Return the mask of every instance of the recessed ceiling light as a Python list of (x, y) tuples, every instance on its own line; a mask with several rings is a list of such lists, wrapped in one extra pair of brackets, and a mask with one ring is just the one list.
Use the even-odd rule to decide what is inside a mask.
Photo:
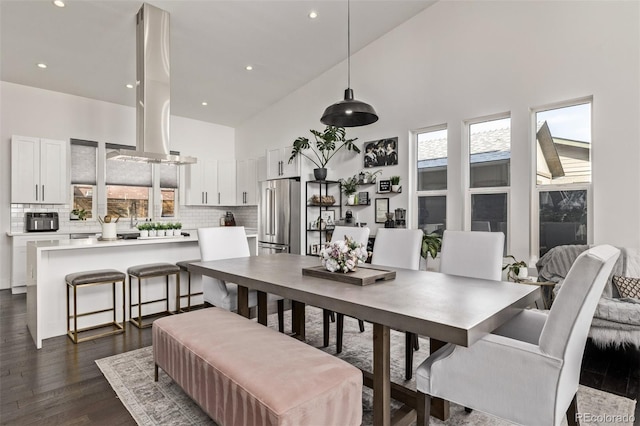
[(131, 84), (126, 84), (126, 88), (132, 89), (134, 86)]
[(38, 63), (37, 65), (38, 67), (43, 69), (47, 68), (47, 65), (44, 63)]
[(249, 65), (248, 65), (244, 68), (248, 71), (249, 71), (253, 70), (253, 66)]
[(209, 104), (205, 101), (201, 103), (203, 107), (204, 106), (207, 106)]
[(65, 7), (65, 5), (64, 1), (60, 0), (56, 0), (52, 2), (54, 5), (61, 8)]
[(316, 19), (318, 17), (318, 13), (315, 11), (311, 11), (308, 15), (309, 18), (312, 19)]

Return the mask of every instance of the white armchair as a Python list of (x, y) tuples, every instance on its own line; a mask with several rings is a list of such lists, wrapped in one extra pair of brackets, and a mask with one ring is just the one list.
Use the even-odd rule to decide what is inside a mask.
[(418, 425), (429, 425), (430, 397), (440, 397), (523, 425), (559, 425), (566, 414), (569, 424), (575, 424), (576, 400), (582, 357), (593, 313), (606, 281), (619, 255), (619, 250), (611, 246), (603, 245), (591, 249), (580, 255), (570, 270), (551, 310), (547, 313), (525, 310), (497, 330), (468, 347), (446, 344), (424, 361), (416, 371), (416, 381), (418, 393)]
[[(202, 261), (208, 261), (244, 257), (250, 257), (250, 252), (244, 227), (238, 226), (234, 227), (214, 227), (198, 229), (198, 240)], [(207, 276), (202, 276), (203, 293), (204, 301), (212, 305), (232, 311), (237, 311), (237, 285)], [(257, 291), (249, 291), (249, 307), (257, 306)], [(270, 294), (267, 300), (278, 300), (282, 298)], [(282, 321), (279, 317), (279, 327), (282, 332)]]
[[(440, 273), (499, 281), (501, 280), (504, 242), (505, 235), (501, 232), (475, 231), (456, 231), (444, 230), (441, 251)], [(405, 359), (405, 379), (410, 380), (413, 374), (413, 348), (418, 349), (418, 340), (415, 334), (407, 332), (405, 347), (406, 352)]]

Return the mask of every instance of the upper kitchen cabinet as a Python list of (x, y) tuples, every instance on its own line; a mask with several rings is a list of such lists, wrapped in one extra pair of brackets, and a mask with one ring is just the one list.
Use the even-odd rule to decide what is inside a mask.
[(68, 167), (69, 145), (67, 141), (54, 140), (20, 136), (12, 136), (11, 173), (12, 180), (11, 185), (11, 202), (29, 204), (37, 203), (56, 204), (65, 204), (69, 202), (68, 195)]
[(239, 205), (257, 205), (257, 160), (254, 159), (238, 160), (236, 174), (237, 178), (236, 185), (236, 203)]
[(267, 179), (273, 179), (297, 177), (300, 177), (300, 161), (298, 156), (289, 164), (289, 158), (293, 148), (291, 145), (283, 148), (272, 149), (267, 151)]
[(189, 165), (185, 171), (186, 183), (186, 205), (199, 206), (230, 206), (236, 204), (236, 165), (235, 161), (228, 161), (206, 160), (199, 159), (197, 163)]

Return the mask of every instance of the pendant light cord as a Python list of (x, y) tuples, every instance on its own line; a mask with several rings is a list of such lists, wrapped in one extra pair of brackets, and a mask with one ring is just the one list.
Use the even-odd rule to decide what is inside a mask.
[(347, 13), (348, 19), (348, 23), (347, 27), (348, 31), (348, 82), (348, 88), (350, 88), (350, 0), (348, 0), (348, 15)]

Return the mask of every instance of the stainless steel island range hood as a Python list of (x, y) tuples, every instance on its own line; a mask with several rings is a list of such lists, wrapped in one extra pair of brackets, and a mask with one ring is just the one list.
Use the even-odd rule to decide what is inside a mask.
[(136, 51), (136, 150), (124, 149), (112, 150), (107, 153), (107, 159), (113, 159), (138, 162), (176, 164), (192, 164), (197, 162), (196, 158), (178, 155), (169, 151), (170, 125), (170, 16), (168, 12), (148, 4), (144, 3), (137, 14)]

